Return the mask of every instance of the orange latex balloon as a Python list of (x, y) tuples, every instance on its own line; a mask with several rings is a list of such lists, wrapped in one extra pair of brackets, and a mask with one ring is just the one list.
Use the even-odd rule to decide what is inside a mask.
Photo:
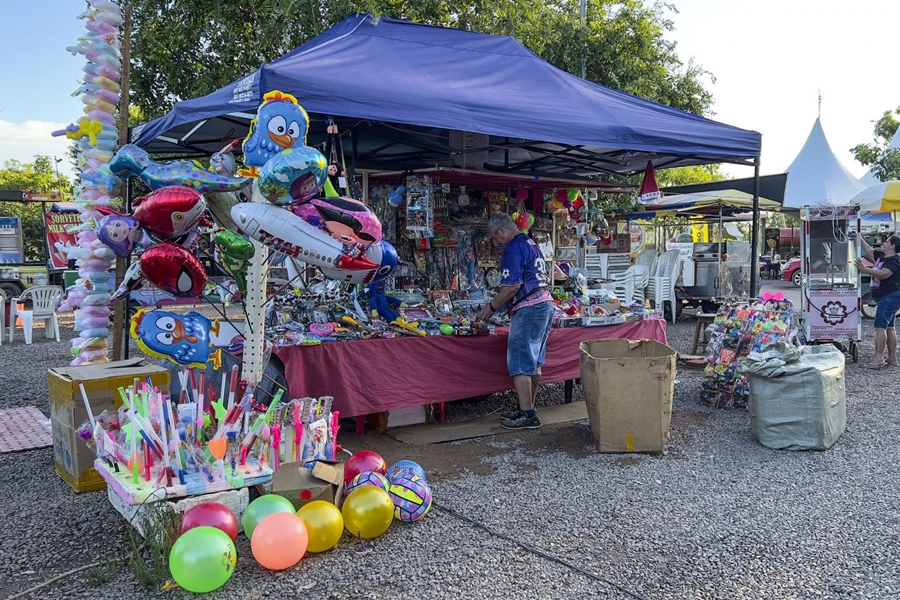
[(251, 539), (251, 548), (254, 557), (262, 567), (272, 570), (284, 570), (297, 564), (306, 552), (308, 544), (308, 532), (302, 519), (295, 514), (291, 513), (274, 513), (264, 518), (254, 529)]
[(227, 440), (224, 438), (216, 438), (208, 442), (208, 447), (211, 453), (216, 460), (223, 460), (227, 449)]

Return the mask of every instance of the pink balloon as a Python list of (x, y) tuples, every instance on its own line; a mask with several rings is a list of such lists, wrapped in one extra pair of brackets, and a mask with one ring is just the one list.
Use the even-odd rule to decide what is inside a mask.
[(182, 533), (199, 526), (209, 526), (222, 530), (234, 541), (236, 541), (238, 532), (238, 521), (232, 510), (223, 504), (214, 502), (207, 502), (193, 507), (187, 510), (182, 517)]

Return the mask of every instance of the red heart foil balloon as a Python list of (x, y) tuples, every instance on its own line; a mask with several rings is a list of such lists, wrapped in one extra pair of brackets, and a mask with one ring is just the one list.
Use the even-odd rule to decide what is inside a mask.
[(207, 280), (207, 276), (200, 262), (193, 254), (183, 247), (170, 242), (160, 242), (147, 249), (140, 258), (141, 271), (147, 280), (164, 291), (178, 297), (198, 297), (204, 289)]

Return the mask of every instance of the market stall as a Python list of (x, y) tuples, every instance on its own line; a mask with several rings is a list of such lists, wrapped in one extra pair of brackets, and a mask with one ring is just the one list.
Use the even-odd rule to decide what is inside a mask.
[[(375, 339), (344, 343), (330, 343), (308, 346), (291, 346), (276, 348), (275, 352), (284, 364), (291, 395), (316, 397), (325, 394), (335, 397), (334, 406), (344, 416), (356, 416), (477, 396), (510, 389), (510, 379), (506, 367), (507, 328), (498, 328), (495, 335), (407, 337), (396, 339)], [(542, 383), (552, 383), (579, 378), (579, 345), (581, 341), (595, 339), (650, 339), (666, 343), (665, 323), (660, 318), (607, 327), (554, 328), (548, 341), (547, 360), (542, 373)]]

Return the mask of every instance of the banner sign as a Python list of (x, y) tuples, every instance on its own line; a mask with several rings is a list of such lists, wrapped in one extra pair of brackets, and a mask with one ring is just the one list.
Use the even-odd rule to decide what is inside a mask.
[(50, 269), (66, 269), (68, 265), (68, 260), (65, 254), (60, 250), (58, 246), (77, 246), (75, 232), (69, 233), (68, 228), (81, 225), (80, 215), (76, 212), (44, 212), (45, 226), (50, 258)]

